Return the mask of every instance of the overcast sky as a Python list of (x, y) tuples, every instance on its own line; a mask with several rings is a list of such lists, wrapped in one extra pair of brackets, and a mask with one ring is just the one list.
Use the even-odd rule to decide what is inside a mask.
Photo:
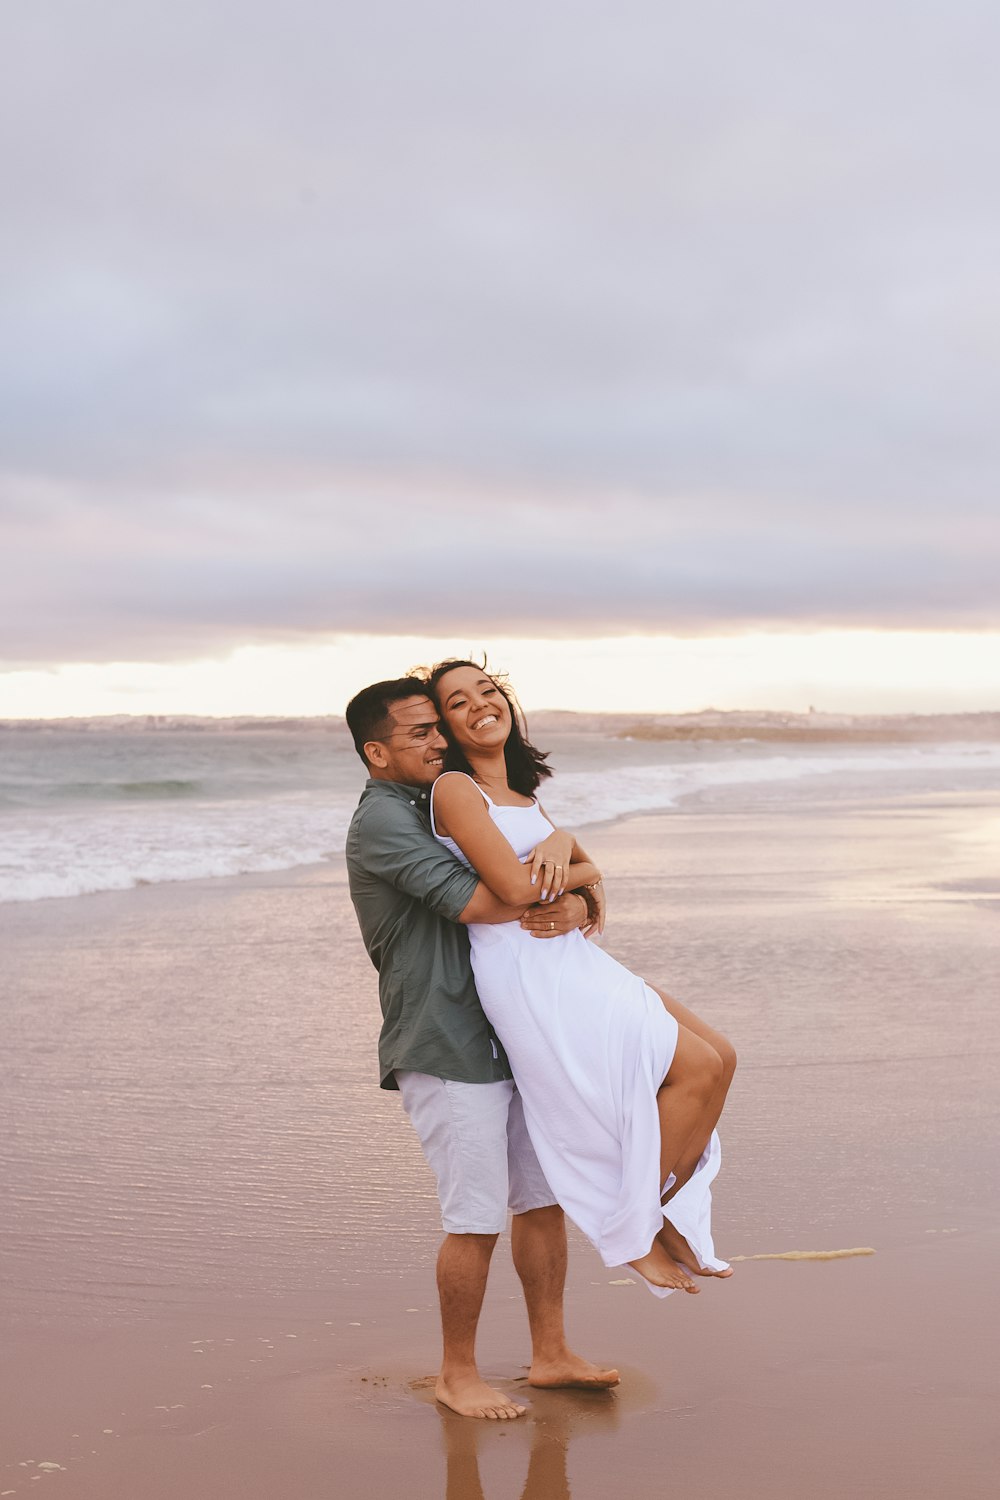
[(456, 0), (198, 0), (10, 0), (0, 18), (0, 521), (0, 664), (179, 658), (336, 631), (528, 635), (738, 631), (758, 624), (1000, 628), (1000, 119), (996, 83), (1000, 10), (971, 0), (787, 0), (460, 3)]

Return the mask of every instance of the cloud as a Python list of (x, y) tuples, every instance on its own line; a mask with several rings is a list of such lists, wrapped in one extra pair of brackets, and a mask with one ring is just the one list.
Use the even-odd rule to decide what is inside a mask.
[(757, 624), (979, 625), (996, 617), (995, 559), (969, 535), (949, 541), (934, 521), (915, 518), (908, 536), (855, 512), (818, 519), (724, 503), (706, 511), (693, 500), (665, 506), (625, 495), (571, 494), (460, 490), (434, 485), (385, 486), (343, 481), (309, 494), (254, 493), (249, 482), (237, 484), (233, 498), (196, 495), (183, 502), (149, 493), (81, 502), (51, 497), (43, 519), (10, 512), (9, 533), (15, 537), (0, 566), (0, 628), (9, 662), (190, 657), (249, 641), (290, 640), (334, 631), (400, 634), (606, 635), (618, 632), (697, 633)]
[(6, 230), (0, 265), (0, 383), (1, 658), (24, 662), (141, 653), (162, 657), (325, 630), (691, 630), (784, 621), (986, 627), (998, 623), (998, 396), (1000, 211), (989, 193), (998, 123), (992, 74), (1000, 17), (985, 5), (849, 1), (832, 12), (772, 2), (708, 3), (681, 17), (653, 0), (493, 7), (377, 0), (354, 12), (309, 1), (212, 0), (185, 14), (141, 0), (50, 1), (7, 17), (0, 106)]

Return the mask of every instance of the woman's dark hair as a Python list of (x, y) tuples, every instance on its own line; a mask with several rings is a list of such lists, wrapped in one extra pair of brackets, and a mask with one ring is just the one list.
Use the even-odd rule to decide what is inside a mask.
[[(442, 677), (455, 668), (469, 667), (488, 676), (506, 700), (511, 712), (511, 730), (503, 747), (508, 781), (511, 788), (522, 795), (533, 796), (542, 779), (553, 775), (552, 769), (546, 763), (548, 755), (534, 747), (527, 738), (527, 724), (523, 711), (505, 677), (487, 670), (485, 659), (481, 663), (458, 658), (441, 661), (424, 674), (427, 689), (437, 703), (437, 687)], [(473, 775), (472, 768), (450, 734), (442, 716), (441, 729), (450, 744), (445, 760), (445, 769)]]

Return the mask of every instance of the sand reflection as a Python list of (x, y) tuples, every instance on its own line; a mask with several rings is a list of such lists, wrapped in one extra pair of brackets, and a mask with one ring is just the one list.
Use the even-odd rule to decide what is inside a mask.
[[(531, 1392), (532, 1409), (519, 1421), (505, 1424), (470, 1421), (439, 1408), (446, 1465), (444, 1500), (508, 1500), (517, 1493), (520, 1500), (573, 1500), (567, 1465), (572, 1437), (579, 1432), (611, 1432), (617, 1428), (620, 1416), (619, 1400), (615, 1392), (588, 1393), (566, 1392)], [(496, 1475), (496, 1450), (500, 1438), (515, 1439), (504, 1454), (503, 1476)], [(516, 1491), (516, 1473), (527, 1438), (529, 1450), (523, 1489)], [(484, 1486), (481, 1458), (488, 1477)]]

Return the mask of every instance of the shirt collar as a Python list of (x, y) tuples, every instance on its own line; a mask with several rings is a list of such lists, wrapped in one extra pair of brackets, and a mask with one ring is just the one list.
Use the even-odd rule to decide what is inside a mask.
[(429, 803), (429, 788), (409, 786), (383, 779), (369, 778), (366, 783), (365, 790), (390, 794), (412, 805), (425, 806)]

